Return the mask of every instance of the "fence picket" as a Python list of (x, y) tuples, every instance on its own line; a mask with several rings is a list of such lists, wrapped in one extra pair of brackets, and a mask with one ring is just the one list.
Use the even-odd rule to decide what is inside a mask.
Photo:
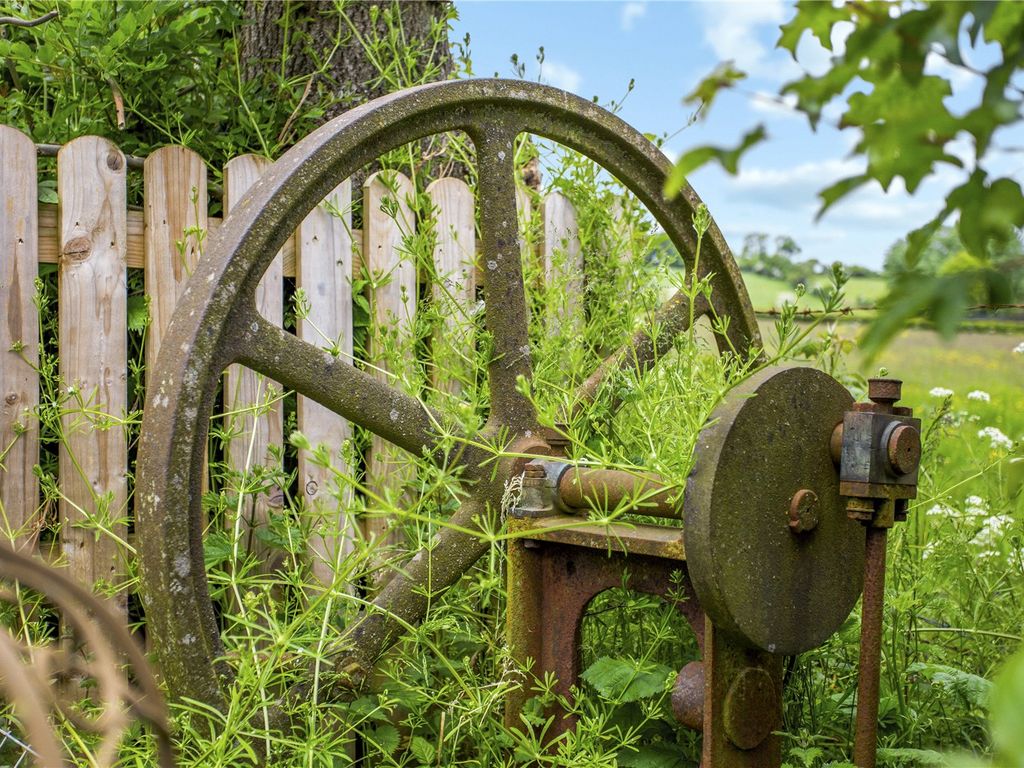
[(560, 192), (554, 190), (546, 196), (543, 203), (543, 254), (545, 279), (548, 284), (562, 287), (553, 294), (560, 299), (553, 305), (552, 314), (547, 318), (549, 331), (554, 334), (564, 331), (576, 336), (582, 329), (584, 320), (583, 311), (583, 261), (579, 238), (576, 211), (570, 201)]
[(473, 348), (472, 325), (468, 312), (475, 302), (476, 276), (475, 202), (473, 193), (465, 182), (456, 178), (448, 177), (436, 180), (427, 187), (426, 192), (434, 209), (435, 242), (433, 255), (436, 278), (432, 286), (432, 299), (444, 319), (444, 326), (435, 336), (431, 354), (431, 365), (433, 384), (437, 389), (457, 395), (461, 392), (460, 373), (464, 373), (467, 367), (464, 350)]
[(36, 151), (32, 140), (16, 129), (0, 125), (0, 189), (3, 193), (0, 208), (0, 399), (0, 515), (1, 535), (27, 548), (33, 544), (39, 501), (39, 485), (32, 468), (39, 460), (39, 422), (31, 411), (38, 403), (39, 325), (33, 299), (38, 268)]
[[(271, 452), (272, 447), (282, 446), (283, 425), (280, 401), (271, 402), (270, 389), (279, 386), (243, 366), (231, 365), (225, 373), (224, 390), (225, 411), (231, 413), (234, 435), (228, 446), (228, 464), (241, 475), (247, 475), (255, 466), (276, 467), (277, 461)], [(279, 489), (269, 488), (260, 493), (247, 495), (248, 508), (242, 510), (243, 539), (260, 558), (262, 571), (269, 572), (276, 566), (270, 556), (270, 548), (255, 535), (257, 529), (269, 521), (271, 508), (283, 504)], [(227, 162), (224, 168), (224, 209), (226, 216), (269, 166), (269, 160), (251, 155), (242, 155)], [(269, 322), (279, 325), (283, 322), (282, 256), (280, 252), (268, 268), (257, 288), (256, 295), (256, 309)]]
[[(300, 338), (320, 347), (335, 347), (342, 361), (351, 362), (353, 349), (352, 305), (352, 283), (351, 180), (346, 180), (326, 199), (333, 211), (323, 205), (317, 206), (300, 225), (296, 237), (296, 287), (304, 290), (309, 302), (308, 314), (298, 320), (297, 333)], [(315, 464), (308, 451), (298, 450), (298, 478), (305, 507), (311, 514), (315, 529), (306, 544), (314, 576), (325, 586), (333, 582), (338, 564), (353, 548), (354, 525), (346, 507), (352, 491), (346, 488), (339, 499), (336, 481), (331, 471)], [(300, 396), (297, 400), (298, 428), (314, 447), (323, 444), (329, 449), (333, 463), (340, 472), (348, 473), (348, 468), (339, 454), (341, 444), (352, 436), (351, 425), (345, 419), (310, 399)]]
[[(415, 263), (402, 250), (403, 238), (413, 232), (414, 219), (408, 202), (413, 196), (413, 184), (404, 174), (392, 172), (379, 172), (367, 177), (363, 187), (363, 261), (374, 285), (371, 298), (372, 314), (368, 361), (373, 367), (373, 375), (393, 386), (400, 386), (398, 379), (411, 373), (412, 355), (400, 351), (409, 345), (415, 315), (418, 284)], [(408, 472), (403, 471), (404, 458), (398, 448), (374, 434), (367, 458), (367, 482), (374, 492), (394, 499), (408, 480)], [(382, 536), (390, 524), (384, 517), (371, 515), (364, 520), (363, 531), (366, 537)]]
[[(89, 136), (70, 141), (58, 153), (58, 195), (60, 199), (59, 322), (59, 365), (63, 386), (71, 392), (68, 412), (62, 418), (63, 439), (59, 448), (61, 540), (72, 576), (86, 584), (117, 583), (122, 572), (120, 543), (126, 535), (127, 491), (127, 450), (125, 430), (117, 422), (127, 408), (126, 162), (121, 150), (104, 138)], [(123, 611), (126, 601), (122, 592), (115, 601)], [(77, 409), (75, 399), (80, 397), (83, 407)]]
[(144, 261), (146, 294), (149, 298), (150, 324), (147, 330), (146, 349), (146, 372), (152, 369), (175, 306), (198, 259), (201, 246), (199, 231), (207, 232), (209, 227), (207, 208), (207, 176), (205, 164), (197, 154), (183, 147), (167, 146), (157, 150), (146, 158), (144, 166)]

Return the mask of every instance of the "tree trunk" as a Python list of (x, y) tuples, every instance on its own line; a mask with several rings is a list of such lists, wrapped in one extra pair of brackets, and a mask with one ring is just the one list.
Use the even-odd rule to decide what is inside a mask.
[[(242, 73), (248, 80), (259, 79), (267, 86), (280, 86), (281, 81), (305, 77), (326, 67), (312, 79), (304, 108), (322, 104), (324, 112), (321, 122), (327, 121), (353, 106), (394, 90), (395, 85), (382, 76), (378, 66), (368, 54), (365, 42), (386, 40), (397, 24), (404, 39), (404, 45), (417, 52), (414, 82), (401, 82), (402, 86), (447, 78), (451, 71), (451, 56), (444, 22), (450, 3), (445, 0), (399, 0), (390, 3), (344, 2), (339, 13), (334, 3), (311, 0), (245, 0), (243, 25), (239, 36)], [(387, 46), (381, 46), (382, 64), (391, 67)], [(388, 20), (396, 12), (399, 17), (389, 30)]]

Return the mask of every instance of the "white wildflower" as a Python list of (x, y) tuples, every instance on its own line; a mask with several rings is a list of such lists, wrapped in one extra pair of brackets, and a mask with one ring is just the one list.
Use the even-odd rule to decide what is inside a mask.
[(936, 541), (933, 540), (928, 542), (924, 547), (922, 553), (922, 559), (927, 559), (937, 550)]
[(975, 390), (968, 393), (967, 398), (969, 400), (983, 402), (987, 403), (990, 402), (990, 394), (981, 390)]
[(1013, 354), (1020, 355), (1024, 355), (1024, 342), (1021, 342), (1012, 350)]
[(999, 428), (990, 426), (982, 429), (977, 433), (979, 438), (985, 438), (989, 440), (993, 450), (1010, 450), (1013, 446), (1013, 441), (1004, 433)]
[(942, 387), (934, 387), (929, 392), (930, 396), (938, 398), (945, 398), (954, 396), (954, 391), (950, 389)]
[(988, 518), (983, 524), (974, 538), (975, 542), (985, 547), (990, 548), (996, 546), (1006, 530), (1013, 522), (1013, 517), (1004, 514), (1002, 515), (994, 515)]
[(986, 516), (989, 512), (987, 502), (982, 497), (976, 496), (969, 496), (965, 501), (966, 509), (966, 513), (971, 516)]
[(952, 515), (955, 511), (949, 506), (941, 503), (932, 506), (926, 513), (929, 516), (934, 516), (946, 518)]

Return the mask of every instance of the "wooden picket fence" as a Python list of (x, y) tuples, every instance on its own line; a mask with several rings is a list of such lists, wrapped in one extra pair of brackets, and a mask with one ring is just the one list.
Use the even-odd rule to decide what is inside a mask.
[[(39, 476), (40, 334), (34, 284), (40, 263), (58, 264), (59, 375), (64, 394), (73, 402), (63, 415), (58, 467), (59, 560), (82, 583), (116, 583), (124, 568), (126, 529), (122, 521), (130, 516), (128, 447), (122, 422), (128, 405), (127, 268), (143, 268), (150, 316), (144, 347), (147, 366), (154, 361), (175, 306), (202, 251), (206, 234), (217, 229), (220, 221), (208, 214), (207, 168), (202, 158), (184, 147), (164, 146), (144, 159), (144, 210), (130, 210), (125, 202), (128, 167), (124, 154), (108, 139), (86, 135), (64, 145), (57, 156), (57, 205), (37, 203), (37, 147), (22, 132), (0, 124), (0, 398), (0, 535), (23, 547), (34, 546), (44, 520)], [(454, 178), (437, 179), (426, 190), (436, 210), (433, 221), (415, 221), (406, 199), (413, 187), (405, 176), (370, 175), (363, 186), (363, 230), (351, 230), (351, 185), (347, 179), (303, 221), (266, 273), (257, 293), (258, 310), (269, 320), (281, 324), (284, 312), (284, 278), (292, 278), (309, 299), (311, 311), (297, 323), (297, 335), (321, 347), (334, 340), (346, 360), (352, 357), (353, 274), (390, 275), (371, 296), (372, 323), (408, 335), (415, 312), (420, 278), (402, 243), (419, 227), (435, 226), (435, 300), (461, 302), (466, 312), (476, 300), (474, 197), (466, 183)], [(224, 409), (243, 420), (227, 451), (229, 465), (241, 470), (256, 463), (274, 464), (284, 437), (280, 407), (252, 408), (265, 400), (268, 383), (247, 369), (233, 365), (225, 374)], [(307, 507), (336, 518), (338, 534), (306, 542), (315, 574), (329, 582), (333, 559), (350, 547), (352, 535), (381, 535), (388, 521), (368, 519), (360, 532), (346, 504), (327, 492), (333, 481), (302, 449), (298, 456), (298, 487)], [(582, 298), (582, 264), (574, 208), (560, 193), (549, 194), (534, 212), (525, 190), (520, 197), (520, 226), (528, 226), (534, 215), (543, 215), (541, 254), (547, 271), (566, 269), (569, 313), (579, 315)], [(352, 433), (349, 423), (316, 403), (300, 396), (297, 403), (298, 428), (312, 443), (338, 447)], [(227, 215), (270, 164), (265, 159), (247, 154), (230, 160), (223, 169), (223, 209)], [(365, 460), (369, 485), (386, 486), (395, 448), (376, 438)], [(274, 500), (260, 498), (249, 524), (260, 524)], [(452, 393), (459, 387), (439, 371), (433, 385)], [(397, 216), (382, 211), (384, 197), (398, 199)], [(385, 368), (370, 342), (370, 362)]]

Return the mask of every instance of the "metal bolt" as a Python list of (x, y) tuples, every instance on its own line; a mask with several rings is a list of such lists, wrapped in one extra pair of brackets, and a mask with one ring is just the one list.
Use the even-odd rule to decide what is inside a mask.
[(814, 491), (807, 489), (801, 489), (794, 494), (791, 500), (789, 508), (789, 526), (794, 533), (802, 533), (812, 530), (818, 525), (819, 517), (817, 506), (818, 498)]
[(524, 466), (524, 474), (523, 485), (536, 486), (541, 485), (546, 476), (546, 472), (544, 467), (539, 461), (531, 461)]
[(919, 431), (910, 425), (902, 425), (895, 428), (889, 436), (886, 447), (887, 455), (893, 470), (902, 475), (912, 472), (918, 467), (921, 456), (921, 441)]
[(902, 381), (898, 379), (886, 378), (873, 378), (868, 380), (868, 396), (871, 401), (879, 405), (887, 406), (891, 406), (901, 398)]
[(307, 495), (312, 496), (316, 494), (318, 490), (318, 483), (314, 480), (309, 480), (306, 484), (305, 491)]
[(870, 499), (853, 497), (847, 500), (847, 514), (850, 519), (862, 522), (870, 523), (874, 516), (874, 502)]

